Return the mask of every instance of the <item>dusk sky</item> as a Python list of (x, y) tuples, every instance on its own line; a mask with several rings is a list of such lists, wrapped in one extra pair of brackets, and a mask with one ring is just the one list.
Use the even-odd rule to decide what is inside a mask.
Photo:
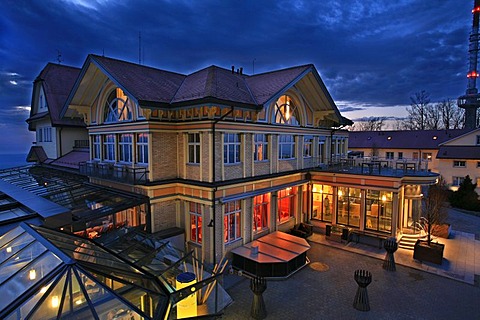
[(89, 52), (138, 63), (139, 59), (139, 31), (141, 35), (141, 64), (187, 74), (213, 64), (228, 69), (233, 65), (244, 68), (246, 74), (259, 73), (309, 63), (314, 64), (342, 114), (351, 120), (372, 116), (402, 117), (413, 93), (422, 90), (429, 92), (433, 102), (448, 98), (455, 99), (466, 92), (468, 60), (468, 38), (471, 28), (473, 0), (388, 0), (300, 1), (208, 0), (188, 1), (56, 0), (1, 0), (0, 6), (0, 153), (27, 153), (34, 138), (33, 133), (29, 133), (25, 120), (29, 114), (33, 81), (48, 62), (57, 62), (57, 56), (60, 51), (62, 64), (81, 67)]

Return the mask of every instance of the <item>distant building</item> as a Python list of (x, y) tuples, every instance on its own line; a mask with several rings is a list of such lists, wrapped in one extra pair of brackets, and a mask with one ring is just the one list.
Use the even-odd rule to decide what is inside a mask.
[(47, 162), (49, 163), (57, 159), (57, 165), (78, 167), (78, 162), (83, 160), (88, 159), (88, 134), (83, 121), (79, 118), (61, 118), (60, 113), (65, 102), (80, 72), (78, 68), (56, 64), (48, 63), (35, 80), (32, 95), (30, 116), (27, 120), (29, 130), (36, 132), (36, 139), (27, 157), (27, 161), (40, 163)]
[[(350, 131), (349, 136), (349, 149), (352, 155), (388, 161), (392, 166), (410, 163), (416, 167), (439, 173), (454, 191), (468, 173), (474, 182), (480, 182), (480, 135), (478, 129), (473, 130), (463, 129), (451, 130), (425, 130), (403, 131)], [(480, 183), (476, 191), (480, 192)]]

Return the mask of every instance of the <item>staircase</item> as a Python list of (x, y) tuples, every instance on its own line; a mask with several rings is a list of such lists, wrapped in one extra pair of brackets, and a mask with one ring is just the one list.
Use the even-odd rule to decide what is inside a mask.
[(416, 242), (418, 239), (422, 239), (422, 240), (426, 238), (426, 235), (422, 233), (416, 234), (404, 234), (406, 233), (402, 234), (402, 235), (398, 245), (399, 248), (401, 248), (409, 250), (414, 250), (414, 246)]

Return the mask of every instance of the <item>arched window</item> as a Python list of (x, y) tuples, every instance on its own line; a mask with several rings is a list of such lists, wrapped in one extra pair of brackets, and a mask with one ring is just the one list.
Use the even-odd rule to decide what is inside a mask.
[(287, 95), (283, 95), (276, 101), (275, 108), (274, 122), (279, 124), (296, 125), (296, 126), (300, 125), (299, 116), (298, 110), (292, 99)]
[(107, 99), (105, 103), (104, 110), (104, 123), (112, 122), (131, 121), (133, 117), (130, 104), (131, 104), (128, 98), (121, 89), (117, 88), (111, 92)]

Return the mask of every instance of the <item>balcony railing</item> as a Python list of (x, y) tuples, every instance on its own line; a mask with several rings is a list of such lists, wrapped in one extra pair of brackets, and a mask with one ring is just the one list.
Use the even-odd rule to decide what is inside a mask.
[(429, 168), (430, 161), (421, 159), (391, 159), (376, 157), (364, 157), (352, 158), (332, 157), (334, 158), (322, 161), (317, 158), (312, 159), (308, 167), (317, 168), (328, 171), (334, 171), (347, 172), (360, 174), (394, 176), (413, 175), (423, 175), (429, 172)]
[(145, 184), (148, 180), (148, 171), (146, 167), (132, 167), (126, 165), (102, 162), (97, 162), (90, 161), (86, 162), (80, 162), (79, 167), (80, 173), (90, 177), (94, 177), (111, 180), (132, 184)]
[(74, 148), (88, 148), (89, 146), (89, 140), (74, 140)]

